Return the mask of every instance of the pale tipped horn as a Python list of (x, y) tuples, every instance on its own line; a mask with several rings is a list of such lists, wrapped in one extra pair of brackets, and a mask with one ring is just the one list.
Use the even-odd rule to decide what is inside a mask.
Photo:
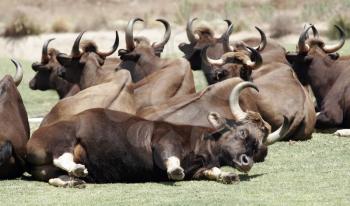
[(20, 63), (14, 59), (11, 59), (11, 60), (15, 66), (16, 68), (16, 73), (14, 77), (13, 78), (14, 82), (16, 85), (17, 87), (20, 84), (23, 78), (23, 71), (22, 67)]
[(337, 51), (342, 48), (342, 47), (345, 43), (345, 35), (346, 37), (344, 30), (340, 27), (338, 25), (334, 25), (335, 27), (338, 31), (340, 35), (340, 40), (337, 44), (333, 45), (324, 45), (323, 50), (327, 53), (333, 53)]
[(202, 51), (201, 56), (202, 56), (202, 60), (205, 64), (210, 65), (216, 65), (221, 66), (225, 64), (225, 61), (221, 58), (216, 60), (214, 59), (209, 58), (207, 55), (207, 50), (209, 47), (210, 46), (206, 46)]
[(115, 39), (115, 40), (111, 50), (108, 52), (97, 52), (98, 55), (104, 58), (106, 58), (108, 56), (112, 55), (117, 49), (119, 45), (119, 38), (118, 31), (116, 31), (115, 36), (116, 34)]
[(233, 31), (233, 24), (229, 25), (229, 26), (224, 34), (223, 34), (221, 38), (223, 39), (223, 48), (224, 52), (232, 52), (234, 49), (230, 46), (229, 37)]
[(242, 110), (239, 104), (239, 96), (242, 90), (249, 87), (253, 88), (257, 91), (259, 92), (257, 85), (251, 82), (245, 81), (243, 82), (241, 82), (238, 84), (233, 88), (229, 97), (229, 102), (231, 111), (233, 115), (234, 116), (235, 116), (237, 120), (242, 120), (246, 118), (247, 117), (247, 113)]
[(135, 47), (133, 35), (133, 29), (134, 23), (137, 21), (141, 21), (141, 22), (145, 21), (140, 18), (134, 18), (130, 20), (127, 26), (125, 34), (126, 46), (126, 47), (128, 51), (132, 51)]
[(270, 145), (276, 142), (281, 140), (285, 137), (286, 133), (288, 130), (290, 126), (290, 122), (288, 118), (287, 117), (283, 115), (283, 123), (280, 128), (277, 129), (277, 130), (270, 134), (268, 136), (263, 143), (263, 144), (268, 145)]
[(167, 42), (169, 41), (171, 34), (171, 29), (170, 25), (166, 20), (162, 19), (157, 19), (155, 20), (160, 22), (164, 25), (165, 29), (165, 33), (163, 39), (160, 43), (156, 44), (154, 44), (154, 47), (164, 47)]
[(250, 54), (251, 58), (250, 56), (251, 61), (247, 62), (242, 62), (245, 64), (253, 68), (258, 68), (262, 65), (263, 61), (263, 60), (259, 52), (253, 48), (249, 47), (246, 48), (250, 51)]
[(195, 44), (197, 41), (197, 39), (194, 34), (192, 29), (192, 25), (194, 21), (198, 19), (199, 18), (193, 18), (193, 19), (188, 21), (187, 24), (186, 28), (186, 32), (188, 39), (191, 44)]
[(309, 29), (314, 25), (309, 25), (301, 34), (299, 38), (298, 45), (298, 49), (299, 51), (297, 52), (302, 53), (307, 53), (309, 50), (309, 45), (306, 44), (306, 41), (308, 34)]
[(259, 34), (260, 32), (261, 39), (260, 44), (256, 47), (253, 48), (258, 51), (263, 51), (267, 44), (267, 39), (265, 34), (259, 27), (255, 26), (256, 30), (258, 30)]
[(85, 32), (86, 31), (84, 31), (80, 33), (74, 42), (71, 52), (71, 56), (74, 57), (79, 57), (81, 56), (80, 47), (80, 41), (82, 37)]
[(46, 40), (43, 45), (42, 51), (42, 55), (41, 62), (42, 64), (46, 64), (49, 60), (48, 55), (48, 46), (51, 41), (55, 39), (56, 38), (51, 38), (47, 40)]

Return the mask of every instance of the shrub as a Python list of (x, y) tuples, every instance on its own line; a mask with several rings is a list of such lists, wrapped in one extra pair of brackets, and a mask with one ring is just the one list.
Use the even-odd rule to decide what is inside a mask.
[(337, 25), (341, 27), (346, 33), (346, 34), (350, 34), (350, 21), (349, 17), (343, 15), (339, 15), (335, 17), (331, 20), (331, 21), (328, 28), (327, 36), (331, 39), (337, 39), (339, 38), (339, 34), (337, 30), (335, 29), (334, 25)]
[(175, 16), (175, 22), (178, 24), (182, 24), (187, 21), (190, 17), (192, 10), (193, 4), (188, 0), (182, 0), (178, 3), (177, 7), (177, 10)]
[(38, 35), (42, 33), (43, 31), (39, 24), (37, 24), (25, 14), (23, 13), (19, 13), (14, 16), (14, 17), (10, 22), (5, 25), (5, 28), (3, 36), (7, 37), (18, 38), (29, 35)]
[(279, 38), (292, 33), (293, 31), (293, 26), (292, 17), (289, 15), (283, 14), (279, 14), (275, 16), (271, 23), (271, 28), (270, 26), (271, 33), (271, 37), (274, 38)]
[(59, 19), (53, 22), (51, 30), (56, 33), (62, 33), (69, 32), (70, 28), (70, 25), (63, 19)]

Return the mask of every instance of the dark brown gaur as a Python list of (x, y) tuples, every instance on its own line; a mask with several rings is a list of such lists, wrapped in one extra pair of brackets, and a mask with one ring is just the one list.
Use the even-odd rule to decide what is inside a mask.
[(81, 89), (85, 89), (91, 86), (96, 85), (100, 83), (105, 81), (106, 73), (114, 73), (118, 66), (119, 60), (114, 58), (106, 58), (113, 54), (117, 50), (119, 43), (119, 38), (117, 30), (115, 36), (115, 40), (113, 45), (110, 51), (104, 52), (99, 51), (95, 43), (91, 41), (86, 42), (83, 53), (80, 50), (80, 42), (84, 32), (81, 32), (76, 39), (73, 45), (70, 56), (62, 53), (57, 56), (57, 60), (64, 66), (59, 69), (58, 74), (61, 77), (72, 83), (78, 84)]
[[(190, 124), (175, 125), (164, 121), (152, 121), (128, 114), (104, 109), (94, 109), (85, 111), (66, 120), (35, 131), (27, 145), (27, 160), (30, 167), (30, 172), (35, 179), (49, 182), (50, 185), (65, 187), (83, 186), (84, 181), (102, 183), (125, 182), (164, 181), (170, 180), (175, 181), (190, 179), (202, 179), (213, 180), (225, 183), (232, 183), (240, 179), (237, 174), (222, 172), (219, 168), (223, 166), (229, 166), (246, 173), (253, 167), (255, 159), (263, 160), (267, 154), (267, 144), (274, 142), (276, 137), (271, 136), (269, 126), (257, 113), (238, 111), (240, 106), (232, 105), (233, 115), (242, 116), (237, 120), (227, 120), (215, 112), (209, 112), (205, 117), (208, 127), (197, 126)], [(235, 99), (244, 88), (251, 87), (256, 88), (255, 84), (243, 82), (236, 86), (231, 93), (231, 104), (235, 104), (239, 100)], [(284, 128), (282, 127), (277, 136), (282, 137)], [(289, 126), (286, 119), (284, 126)], [(64, 136), (66, 141), (61, 141)]]
[(350, 112), (349, 114), (350, 103), (347, 97), (348, 95), (348, 88), (350, 84), (349, 79), (350, 77), (348, 71), (349, 59), (345, 58), (335, 58), (335, 52), (342, 48), (345, 42), (345, 33), (339, 26), (335, 25), (335, 27), (339, 33), (340, 39), (338, 43), (332, 45), (328, 45), (318, 37), (311, 38), (307, 39), (307, 32), (315, 27), (313, 25), (309, 25), (301, 34), (299, 38), (297, 50), (295, 53), (290, 52), (285, 55), (291, 64), (300, 81), (304, 85), (310, 85), (316, 99), (319, 112), (317, 116), (316, 127), (319, 128), (342, 127), (349, 128)]
[(35, 62), (32, 64), (32, 68), (36, 73), (35, 75), (29, 83), (29, 87), (34, 90), (38, 89), (43, 91), (50, 90), (55, 90), (59, 96), (60, 99), (73, 95), (80, 91), (79, 86), (71, 83), (63, 79), (58, 76), (58, 69), (63, 66), (57, 61), (56, 57), (59, 53), (59, 51), (52, 48), (48, 52), (48, 44), (55, 38), (52, 38), (45, 41), (43, 45), (41, 58), (41, 62)]
[(18, 92), (17, 88), (21, 82), (23, 75), (23, 70), (19, 62), (12, 59), (11, 61), (16, 65), (16, 72), (15, 76), (5, 75), (0, 81), (1, 94), (0, 99), (0, 148), (0, 179), (7, 179), (19, 177), (22, 175), (25, 169), (25, 147), (30, 135), (30, 131), (27, 114), (26, 110), (19, 92)]

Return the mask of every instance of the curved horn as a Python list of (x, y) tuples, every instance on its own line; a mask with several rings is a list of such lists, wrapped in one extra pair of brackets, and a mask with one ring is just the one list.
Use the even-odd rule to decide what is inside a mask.
[(251, 60), (253, 61), (249, 62), (245, 62), (243, 63), (251, 67), (256, 68), (260, 67), (262, 65), (263, 61), (263, 60), (259, 52), (253, 48), (252, 48), (248, 46), (247, 48), (250, 52)]
[(126, 47), (128, 51), (132, 51), (135, 47), (133, 35), (133, 29), (134, 23), (137, 21), (141, 21), (141, 22), (145, 21), (140, 18), (134, 18), (130, 20), (127, 26), (125, 34), (126, 46)]
[(98, 55), (104, 58), (106, 58), (108, 56), (112, 55), (117, 49), (119, 45), (119, 38), (118, 31), (116, 31), (116, 35), (114, 43), (111, 50), (108, 52), (98, 52)]
[(46, 40), (44, 43), (42, 50), (42, 54), (41, 63), (44, 64), (48, 62), (49, 61), (48, 54), (48, 46), (51, 41), (55, 39), (56, 38), (53, 38)]
[(312, 27), (311, 26), (314, 38), (318, 38), (317, 39), (319, 38), (319, 33), (315, 26), (311, 24), (309, 24), (313, 26)]
[(263, 51), (267, 44), (267, 39), (265, 34), (259, 27), (255, 26), (256, 30), (258, 30), (259, 34), (260, 32), (261, 39), (260, 43), (257, 47), (253, 48), (258, 51)]
[(230, 26), (232, 23), (232, 21), (228, 19), (223, 20), (227, 23), (227, 26)]
[(233, 88), (229, 97), (229, 101), (230, 107), (232, 114), (238, 119), (236, 120), (241, 120), (247, 117), (247, 113), (242, 110), (239, 104), (239, 98), (240, 92), (244, 89), (248, 87), (254, 88), (255, 90), (259, 92), (258, 87), (253, 83), (251, 82), (245, 81), (238, 84)]
[(233, 24), (229, 25), (229, 26), (226, 31), (221, 37), (223, 40), (223, 48), (225, 52), (232, 52), (233, 50), (234, 49), (230, 46), (229, 37), (233, 31)]
[(323, 48), (323, 50), (327, 53), (333, 53), (339, 50), (345, 43), (345, 33), (343, 29), (337, 25), (334, 25), (339, 32), (340, 36), (340, 40), (337, 44), (333, 45), (325, 45)]
[(156, 21), (158, 21), (162, 23), (163, 23), (163, 24), (165, 27), (165, 33), (163, 39), (160, 43), (156, 44), (154, 44), (154, 47), (164, 47), (167, 42), (169, 41), (171, 34), (171, 29), (170, 25), (166, 20), (162, 19), (156, 19)]
[(268, 136), (263, 143), (263, 144), (268, 145), (270, 145), (278, 141), (282, 140), (285, 136), (287, 131), (288, 131), (290, 124), (290, 122), (287, 117), (283, 115), (284, 121), (283, 119), (283, 123), (280, 128), (277, 129), (277, 130), (270, 134)]
[(192, 29), (192, 25), (194, 21), (198, 19), (199, 18), (193, 18), (193, 19), (188, 21), (186, 28), (186, 32), (188, 39), (191, 44), (195, 44), (197, 41), (197, 39), (194, 34)]
[(301, 34), (299, 38), (298, 45), (299, 54), (300, 53), (306, 53), (309, 51), (309, 47), (306, 43), (306, 41), (308, 34), (308, 30), (314, 25), (309, 25)]
[(85, 32), (86, 31), (84, 31), (80, 33), (74, 42), (71, 52), (71, 56), (73, 57), (77, 57), (81, 56), (81, 53), (79, 48), (80, 46), (80, 41), (82, 37)]
[(209, 47), (210, 46), (206, 46), (202, 51), (201, 56), (202, 56), (202, 60), (205, 64), (210, 65), (216, 65), (221, 66), (226, 63), (225, 62), (222, 58), (216, 60), (212, 59), (207, 56), (207, 50)]
[(16, 85), (17, 86), (21, 83), (23, 76), (23, 70), (21, 64), (14, 59), (11, 59), (11, 60), (16, 67), (16, 73), (14, 77), (13, 78), (14, 82)]

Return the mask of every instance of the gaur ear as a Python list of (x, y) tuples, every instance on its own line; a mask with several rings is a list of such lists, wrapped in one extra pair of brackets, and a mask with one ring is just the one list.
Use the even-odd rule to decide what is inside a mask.
[(297, 56), (297, 54), (293, 53), (287, 52), (285, 56), (288, 62), (292, 65), (293, 65), (296, 60)]
[(210, 112), (207, 117), (209, 122), (215, 129), (219, 129), (223, 127), (225, 125), (226, 121), (225, 119), (221, 117), (218, 113), (214, 112)]
[(339, 53), (335, 52), (337, 53), (331, 53), (327, 55), (333, 60), (337, 60), (339, 57), (340, 56)]
[(58, 54), (56, 58), (57, 58), (58, 61), (62, 66), (69, 67), (71, 63), (72, 59), (72, 58), (65, 54), (61, 54), (63, 53), (59, 54)]

